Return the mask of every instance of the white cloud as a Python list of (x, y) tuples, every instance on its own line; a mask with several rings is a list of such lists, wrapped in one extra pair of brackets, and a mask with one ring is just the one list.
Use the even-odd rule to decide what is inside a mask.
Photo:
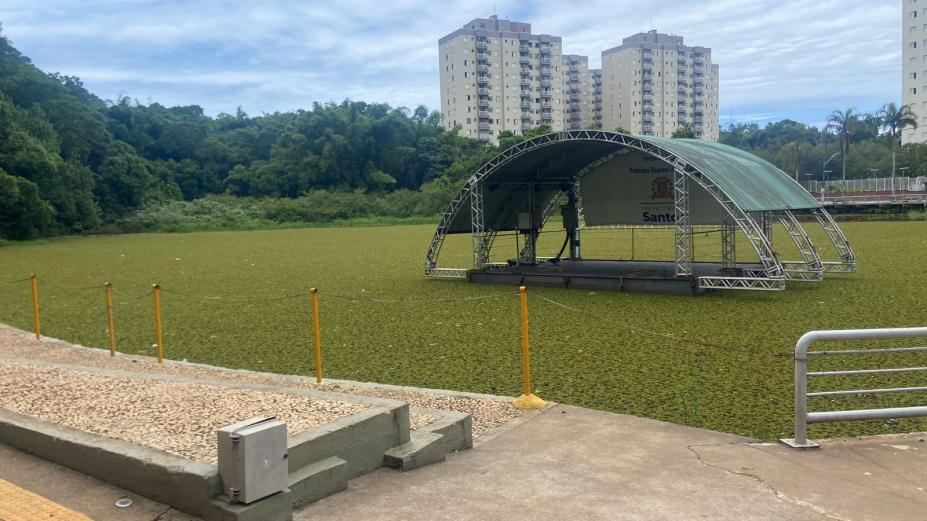
[(739, 120), (787, 117), (816, 121), (835, 108), (852, 105), (868, 111), (900, 95), (901, 14), (898, 0), (752, 0), (650, 1), (644, 9), (638, 0), (588, 0), (572, 3), (510, 0), (457, 2), (347, 0), (336, 2), (270, 0), (265, 2), (121, 0), (4, 0), (0, 8), (5, 34), (42, 69), (81, 76), (88, 87), (105, 99), (122, 93), (167, 104), (200, 104), (210, 113), (233, 110), (239, 104), (252, 113), (308, 107), (312, 102), (353, 98), (409, 106), (438, 106), (437, 39), (472, 19), (493, 13), (532, 23), (534, 32), (563, 36), (565, 51), (589, 56), (592, 67), (599, 64), (601, 50), (620, 44), (622, 38), (652, 28), (683, 35), (687, 43), (711, 47), (721, 72), (721, 113)]

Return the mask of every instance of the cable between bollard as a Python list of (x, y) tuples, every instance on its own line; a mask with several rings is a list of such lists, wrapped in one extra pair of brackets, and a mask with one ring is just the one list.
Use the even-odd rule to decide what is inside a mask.
[(271, 297), (238, 298), (217, 296), (204, 296), (187, 294), (170, 289), (161, 287), (162, 293), (171, 294), (183, 298), (193, 299), (197, 300), (213, 302), (232, 302), (237, 303), (260, 302), (291, 299), (305, 297), (302, 293)]
[[(615, 326), (620, 328), (638, 333), (645, 334), (679, 342), (715, 349), (738, 350), (745, 350), (741, 347), (728, 346), (681, 337), (672, 334), (659, 332), (615, 322), (609, 322), (609, 326)], [(536, 296), (548, 303), (570, 311), (586, 315), (603, 322), (607, 320), (602, 317), (574, 308), (540, 295)], [(765, 354), (766, 356), (781, 357), (791, 357), (793, 353), (781, 354)]]

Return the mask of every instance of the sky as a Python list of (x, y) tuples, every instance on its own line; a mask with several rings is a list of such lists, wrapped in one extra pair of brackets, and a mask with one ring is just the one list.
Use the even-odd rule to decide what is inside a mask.
[(0, 0), (0, 20), (4, 35), (42, 70), (80, 77), (89, 90), (106, 101), (128, 96), (142, 103), (202, 106), (207, 114), (234, 113), (238, 106), (251, 115), (311, 107), (311, 103), (352, 99), (401, 106), (439, 108), (437, 40), (475, 18), (493, 15), (532, 24), (532, 32), (562, 36), (564, 53), (588, 55), (590, 67), (599, 67), (601, 50), (619, 45), (624, 37), (652, 29), (683, 36), (686, 44), (712, 48), (712, 61), (720, 66), (720, 120), (764, 124), (786, 118), (820, 126), (832, 110), (850, 107), (872, 112), (888, 101), (901, 102), (901, 0), (577, 0), (569, 1), (344, 0), (328, 2), (305, 0), (224, 1), (209, 0)]

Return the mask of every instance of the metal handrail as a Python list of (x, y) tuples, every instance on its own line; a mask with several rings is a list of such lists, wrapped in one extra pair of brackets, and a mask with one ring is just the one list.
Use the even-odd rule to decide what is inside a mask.
[(886, 353), (926, 351), (924, 347), (820, 351), (808, 352), (814, 342), (827, 341), (889, 339), (910, 338), (927, 338), (927, 327), (893, 328), (812, 331), (805, 334), (798, 340), (794, 352), (794, 375), (795, 379), (794, 398), (794, 438), (781, 440), (785, 444), (798, 448), (818, 447), (816, 443), (807, 439), (807, 426), (811, 423), (817, 423), (927, 416), (927, 406), (848, 410), (820, 412), (807, 412), (807, 397), (912, 392), (927, 392), (927, 387), (913, 387), (827, 391), (809, 393), (807, 387), (808, 377), (837, 376), (845, 376), (925, 371), (926, 367), (894, 368), (815, 372), (808, 372), (808, 356), (846, 355), (868, 355)]

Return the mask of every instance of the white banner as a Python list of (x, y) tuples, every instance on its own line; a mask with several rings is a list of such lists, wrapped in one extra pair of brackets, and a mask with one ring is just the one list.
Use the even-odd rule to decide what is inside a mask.
[[(658, 158), (640, 151), (632, 150), (594, 168), (581, 181), (583, 212), (587, 226), (614, 225), (672, 225), (675, 221), (672, 166)], [(689, 200), (691, 224), (716, 225), (721, 223), (722, 207), (711, 195), (691, 179), (689, 183), (690, 200)]]

